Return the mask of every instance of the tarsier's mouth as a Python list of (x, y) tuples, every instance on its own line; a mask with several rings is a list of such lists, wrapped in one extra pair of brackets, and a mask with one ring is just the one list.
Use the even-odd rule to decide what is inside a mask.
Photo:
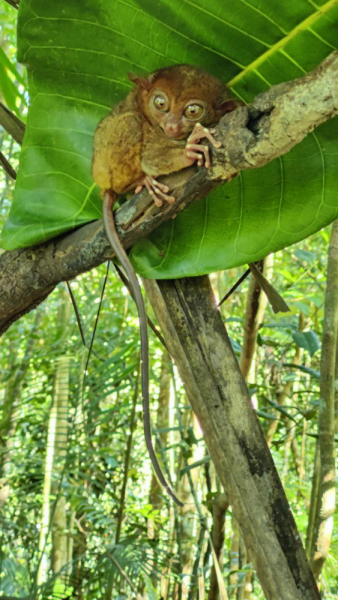
[(178, 140), (178, 141), (187, 139), (187, 136), (188, 138), (190, 132), (184, 131), (180, 131), (180, 132), (175, 134), (173, 133), (168, 132), (164, 127), (161, 127), (167, 138), (172, 139)]

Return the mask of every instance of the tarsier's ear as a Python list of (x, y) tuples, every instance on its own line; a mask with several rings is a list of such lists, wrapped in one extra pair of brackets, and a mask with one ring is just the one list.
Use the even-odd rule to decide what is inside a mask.
[(224, 115), (225, 114), (229, 112), (231, 112), (240, 106), (244, 106), (244, 102), (238, 99), (235, 99), (231, 98), (229, 99), (224, 99), (219, 102), (217, 106), (217, 109), (222, 111)]
[(134, 84), (140, 88), (148, 91), (151, 87), (151, 83), (147, 78), (141, 77), (132, 73), (128, 73), (128, 77)]

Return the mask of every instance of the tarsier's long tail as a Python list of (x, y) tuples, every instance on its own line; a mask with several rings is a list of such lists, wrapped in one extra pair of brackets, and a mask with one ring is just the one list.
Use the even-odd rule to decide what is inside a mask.
[(178, 506), (183, 506), (172, 491), (167, 482), (163, 474), (155, 453), (152, 440), (150, 417), (149, 388), (149, 344), (147, 326), (147, 317), (142, 294), (135, 272), (123, 247), (119, 239), (116, 229), (112, 209), (117, 195), (111, 192), (105, 192), (103, 203), (103, 217), (106, 234), (110, 244), (117, 258), (118, 258), (126, 273), (133, 291), (139, 318), (140, 328), (141, 350), (141, 367), (142, 389), (143, 419), (146, 444), (150, 458), (159, 481)]

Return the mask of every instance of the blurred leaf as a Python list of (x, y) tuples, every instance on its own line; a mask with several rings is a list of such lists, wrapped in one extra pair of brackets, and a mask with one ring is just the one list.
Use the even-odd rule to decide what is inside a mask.
[(304, 262), (308, 262), (313, 263), (315, 262), (317, 258), (315, 253), (304, 249), (299, 248), (294, 251), (294, 255), (300, 260)]
[(310, 306), (310, 305), (303, 302), (297, 301), (292, 304), (296, 307), (296, 308), (306, 316), (309, 316)]
[(230, 336), (230, 340), (234, 353), (238, 356), (239, 356), (241, 352), (241, 346), (236, 340), (231, 337)]
[(22, 116), (17, 105), (17, 99), (20, 98), (26, 105), (27, 103), (23, 95), (19, 90), (13, 79), (9, 76), (9, 71), (13, 74), (16, 80), (22, 84), (25, 84), (24, 78), (20, 74), (0, 46), (0, 99), (2, 99), (9, 109), (15, 112), (18, 116)]
[[(267, 397), (265, 396), (264, 398), (270, 405), (274, 407), (275, 410), (279, 412), (285, 416), (289, 419), (294, 420), (292, 421), (297, 422), (296, 420), (284, 406), (273, 401)], [(287, 408), (291, 408), (293, 407), (289, 407)]]
[[(21, 0), (19, 11), (18, 57), (28, 68), (31, 104), (12, 211), (3, 232), (3, 244), (8, 249), (35, 244), (101, 216), (101, 201), (90, 172), (93, 133), (98, 121), (131, 89), (126, 74), (132, 70), (139, 73), (150, 72), (161, 66), (183, 62), (199, 65), (232, 85), (234, 92), (246, 101), (273, 85), (302, 75), (317, 65), (336, 45), (338, 5), (331, 0), (319, 8), (305, 0), (284, 4), (263, 0), (256, 6), (246, 2), (213, 0), (182, 4), (181, 0), (132, 0), (128, 3), (116, 2), (112, 11), (104, 0), (82, 0), (80, 14), (77, 0), (48, 3), (43, 0)], [(338, 216), (338, 200), (336, 192), (336, 157), (338, 143), (334, 125), (332, 121), (319, 128), (288, 154), (262, 169), (244, 173), (203, 200), (195, 203), (134, 247), (131, 254), (135, 266), (144, 276), (161, 278), (200, 274), (254, 261), (273, 251), (294, 243), (323, 227)]]
[(293, 331), (292, 336), (294, 340), (297, 345), (305, 350), (309, 353), (311, 357), (320, 349), (320, 342), (315, 332), (311, 330), (307, 331)]
[(310, 375), (314, 378), (319, 380), (320, 379), (320, 375), (319, 371), (317, 371), (308, 367), (303, 366), (294, 364), (283, 363), (282, 367), (290, 368), (296, 370), (298, 370), (302, 372)]
[(258, 345), (262, 347), (263, 346), (277, 347), (281, 345), (280, 344), (279, 341), (275, 339), (269, 338), (263, 336), (258, 333), (257, 337), (257, 341)]
[(183, 468), (180, 470), (180, 474), (179, 476), (180, 478), (185, 474), (190, 471), (205, 464), (209, 463), (211, 459), (210, 456), (206, 456), (201, 459), (193, 463), (187, 465)]
[(0, 46), (0, 63), (12, 73), (17, 81), (23, 85), (25, 86), (26, 85), (26, 81), (25, 79), (20, 73), (15, 66), (8, 57), (2, 48)]
[(187, 434), (184, 440), (189, 447), (191, 447), (197, 444), (199, 440), (196, 438), (194, 430), (192, 426), (189, 426), (187, 430)]
[[(147, 574), (144, 573), (143, 576), (144, 579), (146, 584), (146, 589), (149, 600), (158, 600), (159, 598), (159, 596), (158, 596), (150, 578)], [(140, 594), (140, 600), (143, 598)]]
[(269, 420), (276, 420), (276, 416), (269, 413), (267, 413), (263, 411), (259, 410), (255, 410), (256, 414), (260, 417)]

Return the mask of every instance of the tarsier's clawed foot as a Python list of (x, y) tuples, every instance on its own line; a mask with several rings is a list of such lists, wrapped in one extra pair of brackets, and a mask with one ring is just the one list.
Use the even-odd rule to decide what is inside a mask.
[(187, 140), (187, 143), (185, 149), (185, 161), (187, 166), (190, 166), (197, 161), (198, 166), (204, 166), (208, 169), (211, 165), (209, 149), (208, 145), (203, 145), (199, 143), (201, 139), (206, 139), (216, 148), (220, 148), (222, 144), (214, 139), (213, 134), (217, 131), (214, 129), (209, 129), (202, 126), (201, 124), (197, 123)]
[(168, 195), (169, 190), (168, 186), (159, 182), (151, 176), (146, 176), (142, 181), (142, 183), (135, 189), (135, 193), (139, 193), (144, 185), (146, 187), (154, 202), (157, 207), (161, 207), (163, 203), (163, 200), (172, 205), (175, 201), (175, 197)]

